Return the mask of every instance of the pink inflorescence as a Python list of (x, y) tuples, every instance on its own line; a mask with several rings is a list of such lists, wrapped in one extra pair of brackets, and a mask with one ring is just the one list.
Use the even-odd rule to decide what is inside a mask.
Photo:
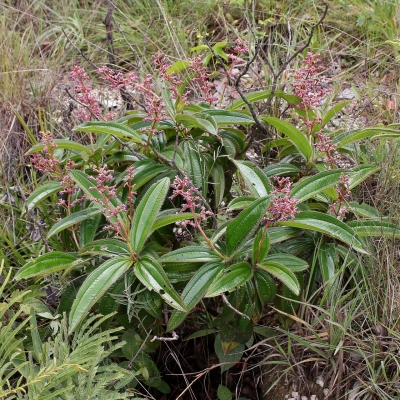
[(137, 78), (134, 73), (129, 73), (125, 75), (121, 72), (117, 72), (106, 66), (97, 69), (97, 73), (102, 81), (108, 83), (111, 88), (116, 89), (121, 89), (128, 85), (131, 85)]
[(57, 175), (59, 174), (58, 169), (59, 164), (58, 160), (54, 157), (54, 151), (57, 147), (57, 146), (50, 131), (44, 132), (39, 132), (42, 136), (41, 142), (43, 145), (43, 154), (39, 153), (35, 153), (31, 155), (31, 161), (35, 169), (44, 173), (53, 173)]
[(311, 52), (308, 52), (307, 55), (303, 61), (300, 69), (294, 71), (291, 75), (294, 79), (292, 83), (295, 93), (302, 101), (299, 106), (303, 109), (308, 110), (319, 106), (322, 100), (329, 91), (322, 86), (323, 80), (318, 74), (325, 69), (321, 64), (320, 54)]
[(290, 195), (292, 182), (290, 182), (290, 178), (281, 178), (277, 176), (274, 176), (274, 180), (279, 185), (273, 189), (272, 194), (276, 196), (272, 200), (268, 210), (272, 217), (276, 221), (286, 221), (289, 219), (295, 219), (295, 214), (299, 212), (297, 208), (297, 204), (299, 203), (299, 199), (291, 198)]
[(101, 204), (104, 208), (101, 209), (101, 212), (105, 215), (106, 220), (111, 223), (103, 228), (105, 230), (110, 229), (114, 231), (119, 235), (123, 237), (121, 230), (121, 224), (117, 221), (111, 221), (117, 217), (119, 213), (126, 212), (127, 208), (126, 208), (125, 204), (120, 204), (115, 206), (111, 203), (111, 199), (115, 199), (117, 198), (115, 185), (106, 185), (106, 182), (112, 180), (114, 171), (110, 169), (109, 170), (107, 164), (98, 169), (94, 169), (92, 170), (98, 174), (95, 178), (96, 186), (90, 187), (89, 190), (96, 190), (100, 193), (104, 195), (104, 200), (100, 199), (94, 197), (89, 200)]
[(332, 169), (338, 160), (336, 153), (337, 149), (337, 146), (335, 145), (330, 137), (326, 135), (321, 132), (316, 132), (314, 137), (318, 138), (318, 141), (314, 143), (314, 146), (321, 152), (326, 154), (326, 157), (331, 166)]
[(99, 108), (98, 100), (92, 93), (92, 87), (88, 84), (89, 76), (83, 68), (79, 66), (75, 66), (70, 73), (71, 78), (75, 85), (76, 96), (77, 100), (81, 103), (81, 107), (77, 110), (76, 114), (78, 119), (85, 122), (90, 121), (94, 118), (101, 119), (102, 111), (100, 107)]
[(348, 210), (346, 204), (351, 196), (351, 191), (349, 188), (349, 175), (341, 174), (339, 180), (339, 184), (335, 186), (336, 190), (338, 194), (338, 197), (334, 204), (331, 205), (331, 209), (336, 216), (343, 217), (347, 216)]
[(190, 220), (181, 221), (180, 225), (184, 227), (190, 225), (195, 227), (199, 224), (206, 220), (208, 216), (213, 216), (214, 214), (210, 211), (206, 210), (205, 206), (203, 205), (200, 196), (198, 196), (198, 189), (194, 187), (192, 181), (185, 175), (183, 179), (176, 175), (174, 182), (170, 185), (173, 189), (173, 194), (168, 198), (172, 200), (180, 195), (184, 201), (181, 208), (181, 212), (185, 212), (186, 210), (190, 210), (194, 215), (198, 214), (195, 219), (195, 223), (194, 221)]

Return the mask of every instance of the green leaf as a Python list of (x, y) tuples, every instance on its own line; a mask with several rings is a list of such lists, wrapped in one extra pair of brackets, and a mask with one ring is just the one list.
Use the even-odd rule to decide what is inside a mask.
[(263, 261), (267, 255), (270, 247), (270, 239), (267, 231), (266, 230), (265, 232), (263, 228), (260, 228), (256, 235), (254, 239), (252, 251), (252, 257), (253, 263), (255, 263)]
[(374, 220), (362, 220), (358, 221), (352, 221), (347, 224), (356, 232), (356, 234), (362, 237), (385, 237), (400, 238), (400, 228), (398, 225), (387, 222), (380, 221)]
[(169, 75), (181, 72), (186, 70), (190, 63), (188, 61), (184, 60), (179, 60), (175, 62), (168, 68), (167, 67), (166, 74)]
[(107, 257), (114, 257), (117, 255), (129, 255), (129, 250), (127, 244), (119, 239), (108, 238), (106, 239), (101, 239), (87, 243), (80, 250), (78, 254), (81, 256), (90, 255), (101, 255)]
[(270, 178), (276, 175), (277, 176), (281, 176), (281, 175), (285, 176), (298, 174), (302, 171), (296, 166), (288, 163), (280, 163), (276, 164), (271, 164), (264, 168), (264, 173), (268, 176), (266, 177)]
[(276, 227), (272, 227), (268, 229), (269, 236), (271, 241), (271, 244), (279, 243), (292, 238), (297, 237), (299, 236), (301, 232), (300, 229), (296, 228), (280, 226)]
[[(104, 197), (98, 190), (94, 188), (96, 184), (87, 174), (81, 171), (76, 171), (74, 170), (69, 173), (71, 177), (83, 191), (89, 198), (94, 198), (101, 201)], [(94, 205), (98, 207), (105, 208), (101, 204), (94, 202)]]
[(102, 215), (100, 213), (95, 216), (91, 218), (83, 220), (81, 223), (79, 231), (79, 243), (80, 247), (82, 247), (88, 243), (94, 240), (94, 238), (97, 232)]
[(142, 141), (139, 133), (132, 129), (122, 124), (114, 122), (93, 121), (91, 122), (86, 122), (78, 126), (73, 129), (74, 131), (83, 132), (89, 132), (103, 134), (107, 134), (123, 138), (128, 138), (132, 141), (137, 143), (141, 143)]
[(216, 121), (210, 116), (206, 114), (200, 113), (190, 115), (188, 114), (179, 114), (175, 116), (176, 122), (181, 123), (185, 123), (185, 125), (189, 127), (198, 128), (213, 135), (216, 135), (218, 129)]
[(87, 219), (100, 214), (100, 209), (93, 207), (88, 208), (71, 214), (54, 224), (48, 233), (47, 238), (49, 238), (54, 235), (67, 228)]
[(241, 262), (233, 265), (227, 268), (227, 273), (224, 274), (216, 279), (206, 292), (205, 297), (214, 297), (219, 295), (225, 292), (230, 292), (236, 288), (241, 286), (251, 278), (253, 274), (253, 271), (249, 263), (245, 262)]
[(249, 115), (243, 113), (221, 110), (216, 110), (206, 110), (201, 113), (203, 113), (213, 117), (219, 127), (229, 126), (236, 125), (245, 125), (254, 124), (254, 119)]
[(245, 344), (240, 344), (234, 348), (225, 353), (222, 344), (221, 339), (221, 335), (217, 333), (214, 346), (215, 352), (218, 357), (220, 363), (225, 363), (221, 367), (221, 372), (223, 372), (234, 366), (242, 357), (245, 348)]
[(307, 160), (311, 159), (313, 152), (312, 147), (306, 135), (290, 123), (286, 121), (281, 120), (275, 117), (261, 117), (261, 119), (268, 123), (272, 125), (278, 130), (283, 133), (287, 136), (302, 155)]
[(302, 180), (293, 186), (291, 190), (291, 197), (296, 198), (301, 202), (302, 202), (331, 187), (339, 183), (339, 179), (342, 174), (346, 174), (346, 170), (337, 170), (335, 169), (321, 172)]
[(219, 261), (220, 257), (213, 251), (207, 247), (195, 246), (188, 246), (173, 251), (163, 255), (160, 259), (162, 263), (179, 263), (202, 262), (206, 262)]
[(322, 118), (321, 126), (323, 127), (340, 111), (350, 102), (348, 101), (344, 101), (342, 102), (337, 104), (330, 109)]
[[(251, 93), (245, 95), (245, 98), (251, 103), (268, 99), (271, 95), (271, 90), (262, 90), (264, 91), (259, 91)], [(281, 98), (285, 99), (288, 103), (293, 104), (298, 104), (302, 101), (297, 96), (288, 94), (280, 90), (276, 90), (274, 94), (275, 97)], [(245, 103), (242, 99), (238, 99), (230, 105), (227, 109), (230, 110), (235, 110), (240, 109), (245, 106), (247, 107)]]
[(140, 167), (135, 174), (132, 181), (132, 184), (134, 187), (136, 191), (157, 176), (162, 174), (169, 170), (168, 166), (155, 164), (151, 162)]
[(134, 271), (137, 277), (145, 287), (156, 292), (171, 306), (179, 311), (186, 312), (186, 307), (182, 300), (169, 281), (167, 276), (162, 268), (156, 260), (145, 257), (140, 261), (136, 262), (134, 267)]
[(209, 328), (207, 329), (199, 330), (188, 337), (184, 339), (184, 341), (188, 341), (193, 339), (206, 336), (212, 334), (216, 333), (219, 331), (216, 329), (209, 329)]
[(359, 129), (345, 132), (333, 138), (333, 142), (338, 148), (342, 148), (354, 142), (367, 138), (380, 131), (380, 127), (369, 127), (367, 128)]
[(137, 253), (139, 253), (148, 237), (151, 232), (154, 223), (162, 206), (169, 188), (170, 184), (169, 178), (164, 178), (151, 186), (147, 191), (140, 202), (135, 211), (130, 234), (130, 243), (133, 250)]
[(192, 213), (179, 213), (179, 209), (170, 209), (162, 211), (161, 211), (154, 222), (151, 230), (152, 232), (160, 228), (180, 221), (192, 219), (194, 218)]
[(217, 162), (215, 163), (214, 163), (211, 170), (211, 174), (215, 196), (214, 195), (215, 201), (215, 206), (218, 207), (221, 203), (223, 201), (225, 190), (225, 175), (224, 170), (221, 164)]
[(381, 168), (369, 165), (362, 165), (352, 169), (351, 172), (349, 180), (349, 189), (352, 189), (357, 186), (366, 179), (370, 176), (379, 171), (380, 169)]
[(237, 197), (230, 202), (228, 206), (228, 211), (241, 210), (246, 208), (258, 198), (258, 195), (257, 197), (243, 196), (239, 196), (241, 197)]
[(42, 185), (31, 193), (27, 200), (28, 207), (28, 211), (32, 210), (34, 208), (43, 200), (49, 196), (53, 194), (62, 190), (62, 188), (60, 182), (50, 182)]
[(106, 261), (93, 271), (86, 279), (78, 291), (76, 298), (72, 306), (71, 312), (69, 316), (69, 335), (76, 329), (78, 325), (87, 315), (92, 307), (102, 296), (132, 265), (132, 261), (126, 257), (117, 257)]
[(200, 150), (194, 141), (187, 141), (182, 144), (185, 160), (185, 171), (190, 179), (193, 183), (195, 187), (201, 191), (204, 196), (206, 193), (206, 183), (204, 179), (204, 160), (201, 154)]
[(308, 230), (320, 232), (346, 243), (357, 251), (365, 254), (369, 254), (367, 250), (365, 249), (363, 244), (357, 236), (354, 230), (343, 222), (331, 216), (317, 212), (308, 212), (307, 211), (298, 213), (293, 221), (283, 221), (278, 224), (285, 226), (297, 227)]
[[(54, 139), (55, 144), (57, 145), (57, 149), (65, 149), (79, 152), (79, 153), (83, 152), (87, 154), (92, 154), (92, 152), (90, 148), (74, 141), (65, 139)], [(38, 144), (34, 146), (25, 154), (29, 154), (36, 153), (44, 150), (44, 144)]]
[(270, 302), (275, 298), (277, 290), (276, 285), (274, 281), (270, 275), (265, 271), (261, 269), (254, 269), (254, 280), (257, 291), (258, 296), (262, 304), (264, 305)]
[(298, 272), (306, 270), (309, 266), (307, 262), (297, 257), (290, 254), (280, 253), (276, 253), (278, 254), (272, 254), (267, 256), (264, 260), (266, 262), (270, 262), (270, 261), (278, 263), (284, 266), (293, 272)]
[(35, 260), (29, 262), (22, 267), (18, 272), (15, 277), (16, 280), (42, 276), (48, 275), (52, 273), (60, 271), (68, 267), (72, 263), (78, 259), (70, 254), (62, 252), (52, 252), (47, 254), (40, 256)]
[(331, 244), (325, 244), (327, 243), (321, 245), (318, 249), (317, 255), (320, 269), (324, 284), (327, 284), (332, 278), (335, 274), (335, 260), (336, 256), (335, 247)]
[(298, 295), (300, 292), (300, 285), (294, 273), (289, 269), (283, 265), (273, 261), (264, 261), (256, 266), (264, 270), (278, 279), (286, 286), (295, 294)]
[(218, 400), (232, 400), (232, 394), (230, 390), (225, 386), (219, 384), (217, 392)]
[(253, 197), (262, 197), (266, 196), (270, 193), (271, 189), (270, 182), (268, 178), (259, 167), (247, 162), (233, 160), (233, 161), (238, 169), (246, 184)]
[(261, 220), (264, 216), (270, 203), (271, 197), (267, 196), (256, 200), (236, 217), (228, 226), (226, 232), (226, 242), (228, 255), (232, 255), (234, 251), (238, 251), (249, 239), (255, 231), (256, 231)]
[(376, 218), (380, 217), (378, 212), (375, 208), (364, 203), (360, 204), (356, 202), (349, 202), (348, 206), (347, 204), (347, 209), (354, 214), (364, 218)]
[(203, 297), (210, 286), (219, 273), (223, 270), (224, 264), (217, 262), (213, 262), (204, 265), (198, 270), (188, 283), (182, 292), (181, 297), (185, 305), (188, 312), (183, 313), (175, 310), (172, 313), (168, 323), (168, 327), (167, 331), (173, 330), (182, 323), (188, 314)]

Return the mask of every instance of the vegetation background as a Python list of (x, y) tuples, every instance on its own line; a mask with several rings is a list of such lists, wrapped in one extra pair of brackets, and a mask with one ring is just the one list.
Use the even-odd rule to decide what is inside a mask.
[[(241, 0), (170, 1), (166, 0), (117, 1), (93, 0), (11, 0), (0, 2), (0, 254), (2, 260), (0, 282), (0, 398), (58, 399), (167, 398), (214, 398), (283, 399), (286, 395), (325, 398), (400, 399), (399, 371), (400, 351), (399, 247), (398, 242), (400, 161), (397, 128), (399, 121), (399, 37), (400, 4), (398, 0), (341, 0), (337, 1)], [(304, 45), (324, 12), (325, 4), (329, 6), (326, 18), (314, 30), (307, 50), (320, 53), (325, 67), (325, 84), (331, 91), (328, 103), (333, 105), (345, 100), (347, 104), (332, 116), (330, 128), (334, 135), (373, 126), (392, 129), (390, 137), (372, 138), (366, 134), (351, 152), (352, 165), (371, 164), (375, 172), (352, 191), (352, 201), (373, 207), (393, 228), (388, 235), (383, 229), (370, 240), (370, 256), (352, 255), (336, 265), (333, 282), (329, 284), (319, 276), (303, 290), (304, 295), (289, 309), (267, 302), (265, 314), (246, 349), (245, 359), (236, 360), (234, 369), (221, 371), (219, 363), (234, 361), (215, 356), (214, 343), (217, 324), (204, 326), (196, 332), (179, 332), (187, 341), (159, 341), (152, 345), (149, 337), (138, 331), (134, 318), (127, 323), (117, 308), (102, 313), (119, 312), (116, 316), (101, 317), (95, 313), (73, 333), (68, 332), (67, 316), (81, 276), (72, 272), (67, 278), (54, 274), (23, 280), (13, 279), (24, 265), (51, 250), (75, 252), (71, 238), (65, 234), (54, 236), (50, 241), (45, 237), (58, 216), (54, 197), (41, 208), (30, 208), (28, 199), (43, 183), (43, 177), (35, 172), (26, 152), (40, 141), (40, 132), (50, 131), (55, 139), (69, 139), (89, 146), (89, 135), (72, 129), (81, 123), (76, 116), (77, 105), (69, 73), (77, 64), (87, 69), (100, 105), (120, 118), (126, 113), (123, 94), (107, 89), (95, 73), (96, 67), (112, 65), (125, 74), (132, 71), (139, 76), (156, 73), (151, 55), (162, 51), (171, 63), (192, 58), (196, 46), (217, 44), (212, 53), (207, 49), (209, 71), (216, 72), (211, 78), (215, 83), (223, 82), (218, 56), (231, 54), (236, 39), (260, 42), (267, 56), (256, 61), (257, 73), (248, 73), (241, 82), (245, 93), (288, 86), (291, 71), (300, 68), (306, 51), (299, 54), (275, 80), (267, 63), (277, 72), (286, 59)], [(257, 137), (254, 145), (244, 156), (260, 168), (266, 167), (263, 137)], [(115, 295), (121, 307), (142, 322), (139, 307)], [(194, 370), (187, 369), (181, 358), (192, 355), (201, 360)], [(235, 100), (227, 85), (219, 106), (224, 109)], [(270, 115), (280, 117), (280, 107), (271, 107)], [(148, 301), (130, 294), (137, 304)], [(310, 261), (311, 270), (318, 269), (316, 261)], [(161, 313), (159, 326), (165, 322)]]

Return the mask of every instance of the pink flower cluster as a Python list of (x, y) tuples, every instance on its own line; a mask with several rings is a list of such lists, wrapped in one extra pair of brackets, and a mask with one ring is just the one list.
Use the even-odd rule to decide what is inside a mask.
[(323, 87), (323, 79), (318, 74), (325, 69), (320, 64), (321, 61), (319, 53), (308, 52), (302, 63), (302, 67), (295, 71), (290, 75), (295, 79), (292, 83), (295, 94), (303, 100), (300, 104), (300, 108), (307, 110), (311, 109), (320, 105), (322, 99), (325, 97), (329, 90)]
[(92, 87), (88, 84), (89, 76), (83, 68), (79, 66), (75, 66), (70, 73), (71, 78), (75, 85), (76, 98), (81, 104), (76, 113), (77, 118), (83, 121), (90, 121), (94, 118), (97, 119), (101, 119), (102, 114), (102, 110), (99, 106), (98, 99), (93, 95), (92, 91)]
[(108, 167), (105, 163), (102, 168), (92, 170), (98, 174), (94, 179), (96, 184), (97, 185), (89, 188), (91, 190), (96, 190), (103, 195), (103, 199), (99, 199), (94, 197), (90, 198), (91, 201), (101, 204), (104, 208), (100, 211), (105, 215), (106, 221), (111, 223), (102, 229), (106, 230), (110, 229), (117, 233), (119, 236), (124, 237), (122, 226), (117, 217), (119, 213), (126, 212), (127, 209), (124, 203), (116, 206), (112, 205), (111, 199), (115, 199), (117, 198), (115, 185), (107, 185), (106, 182), (113, 179), (114, 170), (108, 169)]
[(104, 67), (98, 68), (97, 73), (100, 79), (108, 84), (111, 88), (116, 89), (121, 89), (128, 85), (131, 85), (137, 78), (135, 74), (131, 72), (125, 75), (121, 72), (115, 71), (106, 66), (102, 66)]
[(299, 199), (291, 198), (290, 195), (290, 188), (292, 184), (289, 177), (283, 178), (276, 176), (273, 177), (278, 186), (273, 188), (272, 194), (276, 196), (272, 200), (267, 212), (271, 214), (273, 221), (286, 221), (289, 219), (295, 219), (295, 214), (299, 212), (297, 208), (297, 204), (299, 203)]
[(170, 185), (174, 189), (173, 194), (168, 198), (172, 200), (180, 195), (184, 201), (181, 208), (181, 212), (185, 212), (186, 210), (190, 210), (194, 217), (194, 222), (191, 220), (180, 221), (180, 226), (186, 227), (189, 225), (196, 227), (200, 227), (200, 224), (206, 220), (208, 216), (213, 216), (214, 214), (210, 211), (206, 210), (205, 206), (203, 205), (200, 196), (198, 196), (198, 189), (194, 187), (192, 181), (185, 175), (183, 179), (176, 175), (174, 182)]
[(54, 151), (57, 147), (57, 145), (53, 139), (52, 133), (48, 131), (43, 133), (42, 131), (38, 133), (42, 135), (41, 143), (44, 145), (43, 154), (39, 153), (35, 153), (31, 155), (31, 161), (35, 169), (44, 173), (51, 173), (59, 175), (58, 166), (59, 168), (59, 161), (55, 158)]
[(321, 132), (317, 132), (313, 135), (319, 140), (313, 144), (320, 152), (325, 153), (327, 161), (330, 163), (330, 168), (333, 168), (336, 163), (338, 160), (336, 153), (337, 149), (337, 146), (335, 145), (330, 137), (326, 135)]
[(331, 209), (336, 216), (343, 217), (347, 215), (348, 211), (345, 205), (351, 197), (351, 192), (349, 188), (349, 175), (341, 174), (339, 181), (339, 184), (335, 186), (338, 196), (337, 200), (331, 205)]

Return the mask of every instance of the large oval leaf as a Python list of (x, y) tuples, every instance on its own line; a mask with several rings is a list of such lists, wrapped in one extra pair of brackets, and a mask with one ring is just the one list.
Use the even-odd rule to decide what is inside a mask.
[(255, 201), (238, 215), (228, 226), (226, 230), (226, 242), (228, 255), (232, 255), (236, 251), (240, 249), (249, 239), (256, 230), (261, 220), (264, 216), (270, 203), (271, 197), (269, 196), (258, 199)]
[(141, 282), (145, 286), (150, 290), (152, 290), (159, 294), (164, 300), (174, 308), (180, 311), (186, 312), (186, 307), (182, 300), (169, 281), (167, 276), (162, 268), (156, 260), (145, 257), (142, 260), (135, 263), (134, 270), (137, 277)]
[(52, 226), (48, 233), (47, 237), (49, 238), (54, 235), (65, 229), (78, 223), (85, 220), (97, 215), (100, 214), (100, 209), (93, 207), (88, 208), (69, 215), (62, 219)]
[(180, 249), (175, 250), (164, 255), (159, 259), (164, 263), (179, 263), (202, 262), (208, 262), (217, 261), (221, 259), (215, 252), (210, 249), (206, 247), (194, 246), (188, 246)]
[(339, 179), (342, 174), (346, 174), (346, 171), (342, 170), (327, 170), (329, 171), (324, 171), (312, 176), (305, 179), (294, 185), (291, 191), (291, 197), (296, 198), (301, 202), (302, 202), (312, 197), (328, 188), (332, 187), (339, 183)]
[(210, 286), (205, 295), (205, 297), (214, 297), (226, 292), (232, 291), (236, 288), (241, 286), (251, 278), (253, 274), (253, 271), (249, 263), (245, 262), (242, 262), (237, 264), (233, 265), (227, 269), (228, 272), (216, 279), (214, 283)]
[(170, 183), (169, 178), (164, 178), (151, 186), (147, 191), (140, 202), (135, 212), (130, 233), (130, 243), (133, 250), (138, 253), (142, 248), (145, 242), (152, 230), (153, 225), (157, 217), (169, 189)]
[(357, 236), (353, 229), (351, 228), (343, 222), (331, 216), (317, 212), (308, 212), (307, 211), (298, 213), (293, 221), (283, 221), (278, 224), (282, 225), (301, 228), (304, 229), (321, 232), (329, 236), (342, 241), (361, 253), (369, 254), (367, 250), (365, 249), (363, 244)]
[(29, 262), (22, 267), (18, 272), (15, 277), (16, 280), (29, 278), (33, 277), (44, 276), (56, 272), (60, 271), (68, 267), (69, 265), (77, 260), (75, 256), (67, 253), (61, 252), (52, 252), (47, 254), (40, 256), (35, 260)]
[(289, 122), (280, 119), (275, 117), (261, 117), (261, 119), (268, 123), (272, 125), (278, 130), (286, 135), (302, 155), (307, 160), (311, 159), (313, 152), (312, 147), (306, 135)]
[(246, 184), (253, 197), (265, 197), (270, 193), (271, 189), (270, 182), (267, 176), (263, 172), (260, 168), (250, 163), (245, 162), (241, 161), (234, 161), (234, 162)]
[(86, 279), (78, 291), (76, 298), (72, 306), (69, 318), (70, 323), (69, 334), (71, 334), (82, 320), (88, 314), (90, 309), (113, 284), (127, 271), (132, 264), (132, 262), (129, 258), (123, 257), (119, 257), (117, 258), (113, 258), (105, 262), (93, 271)]
[(182, 300), (186, 306), (188, 312), (185, 313), (175, 310), (172, 313), (168, 323), (168, 331), (171, 331), (181, 324), (188, 314), (202, 298), (218, 274), (222, 271), (225, 266), (219, 262), (212, 262), (214, 263), (209, 263), (200, 268), (187, 284), (181, 295)]
[(86, 122), (78, 126), (73, 129), (74, 131), (83, 132), (89, 132), (103, 134), (107, 134), (115, 136), (124, 138), (128, 138), (132, 141), (137, 143), (141, 143), (142, 141), (139, 133), (132, 129), (126, 126), (119, 123), (113, 122), (93, 121), (91, 122)]
[(283, 265), (276, 262), (270, 261), (264, 261), (263, 263), (257, 264), (257, 267), (269, 273), (277, 278), (295, 294), (298, 295), (300, 292), (300, 285), (294, 273), (289, 269)]

